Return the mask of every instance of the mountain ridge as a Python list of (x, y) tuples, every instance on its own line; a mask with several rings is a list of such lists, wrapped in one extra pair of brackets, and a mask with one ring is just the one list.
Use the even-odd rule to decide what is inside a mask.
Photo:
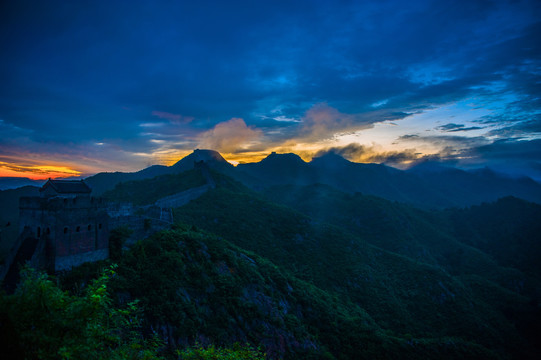
[(295, 153), (281, 154), (273, 152), (261, 161), (233, 166), (223, 158), (219, 152), (212, 150), (197, 149), (171, 166), (154, 165), (135, 172), (104, 172), (85, 178), (86, 183), (93, 189), (93, 196), (99, 196), (122, 182), (150, 179), (161, 175), (182, 173), (193, 168), (195, 162), (205, 161), (209, 167), (231, 177), (255, 190), (262, 191), (272, 186), (283, 185), (308, 185), (321, 183), (349, 193), (360, 193), (378, 196), (389, 200), (412, 204), (421, 208), (442, 208), (470, 206), (492, 201), (505, 196), (513, 196), (541, 204), (541, 184), (528, 177), (513, 178), (496, 172), (489, 168), (468, 171), (431, 162), (422, 163), (407, 170), (401, 170), (381, 164), (354, 163), (337, 154), (328, 153), (306, 162)]
[(225, 172), (230, 171), (233, 166), (226, 161), (217, 151), (212, 150), (196, 149), (192, 153), (181, 159), (171, 166), (159, 165), (153, 165), (144, 169), (134, 172), (103, 172), (84, 178), (87, 183), (93, 190), (93, 195), (100, 196), (105, 192), (114, 188), (117, 184), (122, 182), (149, 179), (157, 176), (171, 174), (177, 174), (192, 169), (194, 165), (194, 162), (205, 161), (210, 167), (219, 169)]
[(409, 203), (422, 208), (439, 208), (468, 206), (496, 200), (505, 196), (514, 196), (541, 204), (541, 184), (528, 177), (514, 178), (502, 175), (490, 169), (470, 171), (434, 164), (421, 164), (408, 170), (402, 170), (376, 163), (365, 164), (352, 162), (337, 154), (329, 153), (306, 162), (296, 154), (292, 153), (281, 154), (273, 152), (259, 162), (240, 164), (235, 167), (226, 161), (218, 151), (197, 149), (171, 166), (155, 165), (133, 173), (99, 173), (86, 179), (87, 183), (92, 187), (95, 195), (100, 195), (104, 192), (113, 188), (117, 183), (122, 182), (146, 179), (161, 175), (178, 173), (192, 169), (195, 162), (205, 161), (211, 168), (230, 176), (256, 190), (262, 190), (271, 186), (290, 184), (303, 185), (322, 183), (350, 193), (360, 192), (385, 198), (389, 200)]

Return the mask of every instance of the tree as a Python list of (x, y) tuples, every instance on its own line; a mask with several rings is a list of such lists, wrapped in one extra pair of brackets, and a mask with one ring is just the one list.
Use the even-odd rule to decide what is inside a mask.
[(179, 353), (179, 358), (183, 360), (265, 360), (266, 358), (265, 354), (257, 350), (251, 348), (247, 346), (243, 346), (239, 344), (235, 344), (230, 348), (216, 348), (213, 344), (205, 348), (200, 346), (189, 348)]
[(117, 261), (117, 262), (121, 259), (122, 255), (122, 248), (125, 242), (130, 236), (134, 231), (126, 226), (122, 226), (114, 229), (110, 232), (109, 241), (109, 256), (112, 261)]
[(28, 268), (23, 269), (21, 276), (21, 283), (13, 295), (0, 295), (0, 336), (3, 340), (7, 336), (19, 344), (6, 344), (25, 358), (54, 359), (160, 359), (158, 352), (161, 343), (155, 338), (147, 340), (140, 335), (141, 315), (136, 302), (129, 303), (124, 309), (112, 307), (112, 301), (107, 292), (107, 285), (111, 277), (115, 276), (115, 267), (111, 266), (97, 279), (92, 282), (84, 296), (73, 296), (61, 290), (47, 275)]

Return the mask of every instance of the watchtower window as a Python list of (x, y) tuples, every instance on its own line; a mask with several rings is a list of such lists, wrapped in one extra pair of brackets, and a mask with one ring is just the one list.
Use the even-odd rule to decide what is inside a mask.
[(92, 226), (89, 224), (88, 227), (88, 231), (91, 231)]
[(39, 238), (41, 235), (41, 229), (39, 226), (37, 229), (37, 237)]
[(64, 199), (63, 202), (65, 204), (67, 204), (68, 200), (66, 199)]
[(74, 206), (76, 204), (76, 200), (78, 199), (74, 198), (73, 201)]
[(46, 234), (49, 235), (50, 233), (50, 228), (47, 228), (46, 230)]
[(100, 223), (98, 227), (101, 231), (102, 228), (102, 224)]
[(76, 232), (80, 232), (80, 226), (77, 226), (76, 228)]
[(63, 231), (65, 235), (66, 234), (68, 233), (68, 228), (66, 227), (65, 226)]

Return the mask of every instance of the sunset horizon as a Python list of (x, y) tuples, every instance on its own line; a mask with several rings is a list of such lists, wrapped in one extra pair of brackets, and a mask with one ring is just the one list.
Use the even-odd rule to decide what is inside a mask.
[(288, 5), (272, 2), (193, 5), (183, 2), (127, 5), (123, 2), (74, 4), (32, 2), (2, 4), (0, 29), (2, 53), (0, 105), (0, 177), (24, 177), (37, 178), (83, 176), (105, 171), (136, 171), (155, 164), (170, 165), (197, 148), (215, 149), (234, 164), (261, 160), (266, 154), (294, 152), (306, 160), (330, 150), (353, 162), (380, 163), (403, 169), (413, 163), (427, 159), (466, 170), (487, 167), (506, 173), (541, 179), (540, 67), (538, 1), (446, 3), (428, 1), (372, 3), (300, 2)]

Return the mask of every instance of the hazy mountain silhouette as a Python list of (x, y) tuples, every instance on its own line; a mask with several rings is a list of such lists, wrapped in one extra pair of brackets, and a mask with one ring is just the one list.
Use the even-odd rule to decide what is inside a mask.
[(311, 183), (313, 175), (307, 163), (302, 160), (298, 155), (292, 153), (280, 154), (274, 152), (259, 162), (253, 163), (239, 164), (236, 168), (237, 172), (232, 175), (242, 182), (255, 189), (262, 189), (269, 186), (286, 183), (301, 185)]
[(541, 203), (541, 185), (530, 178), (512, 178), (497, 173), (489, 169), (474, 171), (466, 171), (444, 166), (433, 162), (422, 163), (405, 172), (382, 164), (365, 164), (351, 162), (334, 153), (328, 153), (307, 163), (294, 153), (282, 154), (272, 153), (260, 162), (241, 164), (235, 167), (229, 163), (216, 151), (198, 149), (172, 166), (155, 165), (134, 173), (100, 173), (86, 179), (87, 183), (92, 187), (95, 195), (99, 195), (121, 182), (146, 179), (165, 174), (174, 174), (190, 170), (196, 161), (204, 161), (213, 169), (230, 176), (256, 190), (262, 190), (270, 186), (290, 184), (294, 185), (327, 184), (345, 192), (375, 195), (386, 199), (413, 204), (425, 208), (440, 208), (473, 205), (507, 196), (514, 196), (536, 202)]
[(225, 160), (219, 152), (212, 150), (205, 150), (195, 149), (191, 154), (180, 160), (169, 168), (175, 172), (181, 172), (189, 170), (193, 168), (195, 162), (203, 161), (209, 165), (213, 169), (226, 172), (234, 168), (235, 167)]
[(328, 153), (307, 163), (294, 154), (277, 154), (273, 153), (259, 163), (243, 164), (236, 167), (239, 171), (234, 177), (257, 190), (277, 185), (296, 185), (325, 184), (350, 193), (358, 192), (378, 196), (386, 199), (413, 204), (425, 208), (440, 208), (472, 205), (487, 201), (493, 201), (501, 197), (510, 195), (536, 202), (541, 203), (541, 185), (530, 178), (512, 178), (497, 173), (489, 169), (474, 171), (466, 171), (448, 167), (435, 163), (419, 165), (408, 171), (399, 170), (382, 164), (365, 164), (351, 162), (334, 153)]
[(493, 201), (499, 198), (507, 196), (513, 196), (539, 203), (541, 203), (541, 185), (532, 179), (527, 177), (511, 177), (507, 175), (496, 172), (490, 168), (486, 168), (469, 171), (443, 166), (436, 163), (428, 162), (411, 168), (407, 172), (421, 178), (447, 199), (452, 199), (454, 204), (459, 206), (477, 204), (484, 202)]
[(369, 164), (355, 163), (344, 159), (339, 155), (330, 153), (311, 160), (310, 165), (315, 168), (319, 182), (333, 186), (341, 190), (353, 193), (356, 192), (379, 196), (391, 200), (410, 203), (423, 206), (445, 206), (445, 200), (438, 192), (433, 190), (428, 184), (423, 184), (423, 180), (397, 169), (381, 164)]
[(0, 177), (0, 190), (15, 189), (24, 186), (40, 186), (44, 184), (46, 180), (34, 180), (24, 177)]
[(180, 160), (172, 166), (154, 165), (136, 172), (131, 173), (119, 172), (108, 173), (108, 172), (99, 173), (85, 179), (88, 185), (90, 185), (93, 191), (93, 195), (98, 196), (109, 190), (113, 189), (115, 185), (121, 182), (149, 179), (158, 176), (168, 174), (177, 174), (192, 169), (195, 162), (204, 161), (212, 168), (227, 173), (234, 169), (233, 165), (229, 164), (218, 152), (211, 150), (204, 150), (196, 149), (190, 154)]

